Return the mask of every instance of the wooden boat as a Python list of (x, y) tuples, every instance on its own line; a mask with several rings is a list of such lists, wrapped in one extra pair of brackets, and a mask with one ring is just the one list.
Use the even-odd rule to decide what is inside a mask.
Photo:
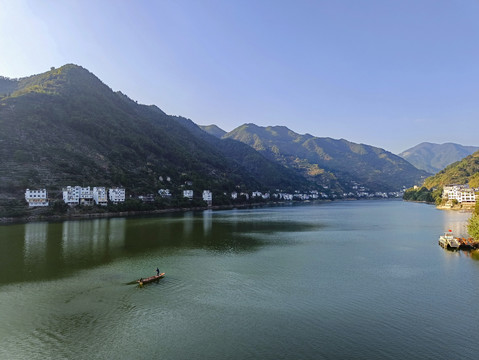
[(136, 282), (141, 285), (149, 283), (156, 281), (157, 281), (165, 276), (165, 273), (160, 273), (159, 275), (155, 275), (147, 278), (138, 279)]

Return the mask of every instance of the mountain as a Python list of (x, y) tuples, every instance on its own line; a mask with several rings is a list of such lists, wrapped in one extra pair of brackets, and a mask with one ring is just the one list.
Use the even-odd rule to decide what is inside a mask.
[(427, 178), (423, 185), (429, 189), (443, 186), (447, 184), (468, 184), (472, 187), (479, 187), (479, 151), (477, 151), (472, 154), (459, 161), (455, 162), (439, 172), (435, 175)]
[(423, 142), (399, 154), (399, 156), (405, 159), (418, 168), (426, 171), (432, 174), (439, 172), (447, 166), (462, 159), (478, 150), (479, 150), (479, 147), (473, 146), (465, 146), (453, 143), (435, 144), (436, 143)]
[(284, 126), (276, 126), (262, 127), (252, 124), (245, 124), (223, 136), (223, 138), (231, 138), (245, 143), (257, 150), (268, 158), (296, 171), (316, 183), (345, 190), (364, 186), (374, 191), (395, 191), (404, 186), (408, 187), (421, 182), (426, 177), (427, 173), (417, 169), (408, 162), (398, 156), (379, 148), (367, 145), (353, 143), (343, 139), (339, 140), (315, 137), (309, 134), (301, 135), (296, 133)]
[(261, 154), (245, 144), (241, 142), (226, 138), (222, 139), (205, 132), (202, 128), (189, 119), (181, 117), (175, 117), (175, 119), (192, 133), (223, 153), (224, 155), (238, 163), (249, 173), (254, 174), (255, 179), (269, 188), (278, 187), (278, 180), (277, 176), (283, 177), (281, 183), (290, 189), (304, 189), (309, 188), (313, 185), (307, 179), (273, 161), (267, 159)]
[(0, 97), (5, 96), (15, 91), (18, 85), (18, 82), (12, 79), (0, 76)]
[(199, 125), (200, 128), (204, 131), (218, 138), (222, 138), (227, 132), (223, 130), (216, 125), (212, 124), (213, 125), (202, 126), (204, 125)]
[(166, 114), (156, 106), (140, 105), (120, 92), (114, 92), (89, 71), (79, 66), (70, 64), (44, 73), (16, 80), (0, 78), (0, 193), (21, 194), (25, 188), (60, 188), (67, 185), (100, 186), (125, 186), (129, 194), (155, 192), (163, 185), (158, 178), (169, 176), (178, 187), (188, 180), (194, 182), (194, 190), (210, 189), (220, 191), (231, 191), (239, 187), (251, 190), (271, 188), (293, 189), (308, 183), (301, 176), (272, 162), (244, 144), (232, 144), (230, 140), (221, 140), (204, 132), (195, 125)]

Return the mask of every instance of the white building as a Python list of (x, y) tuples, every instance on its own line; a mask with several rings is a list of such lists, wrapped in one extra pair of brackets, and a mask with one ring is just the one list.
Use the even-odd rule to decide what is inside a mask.
[(253, 198), (258, 197), (262, 197), (262, 193), (259, 191), (254, 191), (253, 193), (252, 191), (251, 197)]
[(279, 194), (279, 199), (288, 200), (288, 201), (293, 200), (293, 194), (285, 193), (279, 193), (278, 196)]
[(63, 188), (63, 199), (66, 204), (71, 205), (76, 205), (80, 204), (85, 205), (93, 205), (93, 193), (90, 187), (71, 186), (67, 186), (67, 188)]
[(456, 200), (460, 203), (472, 203), (476, 202), (474, 190), (469, 188), (468, 185), (457, 185), (453, 184), (451, 185), (445, 185), (443, 189), (443, 194), (442, 196), (448, 200)]
[(232, 192), (231, 195), (232, 200), (233, 199), (237, 199), (238, 195), (238, 193), (236, 192)]
[(71, 187), (73, 186), (68, 186), (62, 190), (63, 194), (63, 200), (66, 204), (71, 205), (78, 205), (80, 200), (80, 195), (81, 187), (79, 186)]
[(125, 190), (124, 188), (120, 188), (116, 187), (118, 188), (110, 188), (108, 192), (108, 194), (109, 200), (115, 204), (119, 203), (120, 202), (124, 202), (125, 200)]
[(202, 195), (203, 201), (207, 202), (207, 203), (210, 207), (212, 204), (212, 192), (209, 190), (204, 190)]
[(293, 198), (300, 200), (306, 201), (304, 200), (309, 200), (309, 194), (297, 193), (296, 192), (293, 196)]
[(172, 195), (170, 191), (170, 189), (160, 189), (159, 191), (158, 189), (158, 194), (162, 197), (164, 198), (169, 197), (173, 196)]
[(105, 187), (94, 187), (93, 190), (93, 199), (96, 205), (106, 206), (108, 202), (107, 194), (106, 189)]
[(248, 201), (249, 199), (249, 194), (244, 192), (242, 192), (241, 191), (240, 196), (244, 196)]
[(193, 199), (193, 190), (184, 190), (183, 193), (183, 197), (186, 198), (191, 199), (189, 200)]
[(30, 207), (42, 207), (47, 206), (49, 205), (48, 196), (46, 189), (33, 190), (27, 189), (26, 188), (25, 195), (25, 199)]
[(319, 197), (319, 192), (316, 190), (310, 190), (310, 198), (314, 199), (318, 199)]
[(79, 202), (81, 205), (93, 205), (93, 192), (89, 185), (88, 187), (80, 187), (80, 191)]

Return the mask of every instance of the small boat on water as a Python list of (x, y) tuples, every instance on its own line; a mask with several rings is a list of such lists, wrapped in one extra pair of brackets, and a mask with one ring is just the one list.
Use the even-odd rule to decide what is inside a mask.
[(439, 245), (446, 249), (455, 250), (459, 249), (461, 245), (461, 244), (458, 239), (454, 237), (450, 229), (449, 232), (445, 232), (444, 235), (439, 236), (439, 242), (438, 240)]
[(160, 273), (159, 275), (155, 275), (147, 278), (142, 278), (137, 280), (136, 282), (141, 286), (141, 285), (149, 283), (160, 280), (162, 278), (165, 276), (165, 273)]

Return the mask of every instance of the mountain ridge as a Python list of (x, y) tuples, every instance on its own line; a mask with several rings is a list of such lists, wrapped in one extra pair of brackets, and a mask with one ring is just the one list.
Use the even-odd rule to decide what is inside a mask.
[(237, 188), (263, 188), (267, 186), (256, 179), (262, 176), (259, 169), (266, 168), (272, 171), (270, 185), (280, 188), (292, 188), (297, 184), (307, 183), (298, 175), (285, 172), (267, 159), (245, 146), (241, 151), (245, 152), (244, 156), (254, 158), (255, 165), (248, 168), (223, 152), (221, 148), (192, 133), (173, 117), (166, 114), (158, 107), (138, 104), (120, 92), (115, 92), (89, 71), (77, 65), (69, 64), (62, 67), (37, 75), (7, 83), (11, 92), (0, 96), (0, 191), (20, 193), (24, 188), (75, 185), (107, 186), (118, 185), (127, 187), (130, 194), (152, 192), (160, 186), (158, 179), (161, 175), (171, 176), (178, 186), (185, 180), (194, 180), (195, 189), (212, 188), (231, 191)]
[(74, 185), (93, 186), (125, 186), (131, 194), (151, 193), (163, 185), (157, 180), (162, 176), (170, 176), (178, 187), (187, 180), (194, 182), (195, 190), (211, 188), (220, 194), (235, 190), (265, 190), (272, 189), (293, 190), (321, 186), (324, 191), (342, 195), (344, 191), (364, 186), (375, 191), (397, 191), (403, 186), (410, 186), (424, 175), (407, 162), (384, 150), (369, 145), (352, 143), (344, 139), (319, 138), (309, 134), (298, 134), (284, 126), (260, 127), (252, 123), (243, 125), (228, 133), (214, 125), (200, 126), (186, 118), (168, 115), (155, 105), (138, 104), (120, 91), (115, 92), (87, 69), (72, 63), (43, 73), (19, 79), (0, 78), (0, 191), (20, 193), (26, 188)]
[(227, 132), (216, 125), (214, 124), (210, 124), (212, 125), (198, 125), (200, 129), (216, 137), (221, 139)]
[(461, 160), (467, 156), (470, 155), (479, 149), (477, 146), (465, 146), (460, 144), (449, 142), (441, 144), (427, 142), (423, 142), (415, 146), (402, 152), (398, 155), (405, 159), (418, 168), (426, 171), (432, 174), (434, 174), (442, 170), (449, 165)]
[(419, 182), (426, 177), (427, 173), (417, 169), (405, 160), (385, 150), (370, 145), (354, 143), (344, 139), (337, 140), (327, 137), (320, 138), (309, 134), (301, 135), (284, 126), (272, 126), (262, 127), (250, 123), (242, 125), (222, 137), (231, 138), (245, 143), (264, 154), (268, 158), (276, 161), (287, 167), (295, 169), (311, 180), (319, 176), (319, 183), (329, 182), (329, 186), (335, 186), (347, 191), (359, 184), (378, 191), (387, 191), (397, 190), (403, 186), (407, 187)]

